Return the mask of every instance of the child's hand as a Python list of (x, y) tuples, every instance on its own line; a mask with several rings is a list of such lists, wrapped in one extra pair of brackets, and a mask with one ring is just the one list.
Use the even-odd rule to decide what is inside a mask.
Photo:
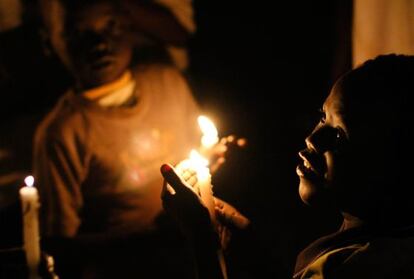
[(244, 229), (250, 224), (250, 220), (238, 211), (238, 210), (228, 203), (216, 197), (214, 197), (215, 207), (216, 213), (221, 223), (227, 226), (236, 228), (240, 229)]
[(219, 222), (217, 226), (217, 229), (219, 236), (221, 247), (226, 250), (231, 239), (232, 229), (245, 229), (250, 224), (250, 220), (240, 213), (239, 211), (229, 204), (220, 199), (215, 197), (214, 199), (217, 218)]
[(184, 172), (184, 177), (179, 176), (171, 165), (165, 164), (161, 168), (161, 172), (165, 180), (162, 195), (163, 206), (167, 213), (171, 215), (178, 223), (183, 231), (187, 235), (192, 235), (200, 230), (211, 231), (211, 227), (212, 227), (208, 210), (200, 198), (195, 191), (193, 185), (196, 184), (195, 172)]

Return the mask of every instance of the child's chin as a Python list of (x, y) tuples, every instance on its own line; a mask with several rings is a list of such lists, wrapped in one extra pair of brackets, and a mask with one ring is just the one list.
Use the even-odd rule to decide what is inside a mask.
[(322, 185), (318, 185), (309, 181), (302, 179), (301, 180), (299, 186), (299, 195), (302, 201), (306, 204), (310, 206), (319, 206), (324, 204), (328, 201), (325, 200), (326, 196), (323, 192)]

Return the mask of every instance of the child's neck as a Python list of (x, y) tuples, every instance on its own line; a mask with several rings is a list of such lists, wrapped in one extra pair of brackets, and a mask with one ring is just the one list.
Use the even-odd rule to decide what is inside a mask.
[(365, 223), (363, 220), (357, 217), (345, 212), (342, 213), (344, 219), (341, 230), (345, 230), (361, 226)]
[(100, 98), (113, 92), (123, 87), (130, 82), (132, 77), (131, 72), (128, 70), (121, 75), (121, 77), (114, 81), (103, 85), (101, 86), (86, 90), (81, 94), (86, 98), (90, 100), (94, 100)]

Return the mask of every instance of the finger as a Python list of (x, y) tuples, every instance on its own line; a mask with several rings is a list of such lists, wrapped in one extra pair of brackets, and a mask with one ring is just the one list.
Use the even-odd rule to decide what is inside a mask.
[(186, 181), (188, 178), (192, 176), (192, 173), (187, 169), (183, 171), (180, 175), (182, 179)]
[(193, 176), (189, 177), (186, 181), (186, 183), (193, 187), (196, 185), (197, 181), (198, 181), (196, 176)]
[(223, 208), (220, 208), (216, 207), (215, 209), (217, 216), (217, 217), (224, 225), (232, 227), (235, 227), (239, 229), (243, 229), (247, 227), (250, 223), (250, 220), (243, 215), (236, 211), (228, 211)]
[(219, 208), (217, 209), (222, 209), (224, 206), (224, 202), (220, 199), (216, 197), (213, 197), (215, 206)]
[(230, 143), (234, 142), (234, 141), (236, 138), (236, 136), (234, 135), (230, 135), (226, 137), (226, 142)]
[(242, 147), (242, 148), (246, 147), (247, 143), (247, 139), (245, 138), (240, 138), (238, 139), (237, 140), (237, 146)]
[(188, 181), (193, 181), (195, 178), (195, 180), (197, 179), (196, 172), (189, 170), (187, 170), (181, 175), (180, 176), (182, 179), (183, 180), (187, 183), (191, 185), (192, 184)]
[(250, 224), (250, 220), (241, 214), (235, 214), (233, 218), (233, 221), (234, 225), (240, 229), (244, 229), (245, 228)]
[(161, 173), (170, 186), (177, 192), (183, 191), (185, 187), (187, 187), (183, 181), (175, 171), (173, 167), (169, 164), (163, 164), (161, 167)]
[(211, 173), (215, 173), (226, 161), (227, 160), (223, 157), (221, 157), (217, 159), (210, 167), (210, 171)]
[(197, 174), (195, 170), (193, 169), (188, 168), (187, 170), (186, 168), (186, 172), (191, 176), (193, 176)]
[(161, 194), (161, 198), (165, 196), (166, 195), (175, 195), (176, 193), (176, 192), (166, 181), (165, 179), (163, 182), (163, 185)]

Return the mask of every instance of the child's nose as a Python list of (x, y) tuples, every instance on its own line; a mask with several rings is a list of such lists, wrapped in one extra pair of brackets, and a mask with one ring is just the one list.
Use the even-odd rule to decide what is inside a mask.
[(315, 129), (305, 140), (306, 145), (309, 149), (322, 153), (333, 148), (335, 145), (337, 139), (336, 134), (336, 129), (331, 127), (322, 127)]
[(89, 50), (93, 51), (104, 51), (108, 49), (108, 42), (104, 35), (94, 32), (89, 32), (86, 37), (85, 39), (85, 43)]

